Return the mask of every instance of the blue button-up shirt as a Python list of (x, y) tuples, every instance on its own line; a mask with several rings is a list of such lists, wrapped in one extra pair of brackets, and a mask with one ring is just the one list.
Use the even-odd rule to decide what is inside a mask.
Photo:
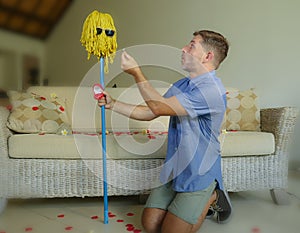
[(224, 87), (219, 78), (217, 78), (214, 71), (192, 78), (186, 77), (174, 83), (164, 96), (167, 97), (175, 96), (184, 108), (188, 114), (187, 116), (170, 116), (168, 135), (168, 146), (166, 159), (161, 172), (160, 178), (161, 182), (165, 183), (172, 180), (174, 190), (180, 192), (191, 192), (201, 190), (206, 188), (216, 179), (219, 189), (223, 189), (221, 166), (220, 144), (218, 138), (226, 107), (226, 92)]

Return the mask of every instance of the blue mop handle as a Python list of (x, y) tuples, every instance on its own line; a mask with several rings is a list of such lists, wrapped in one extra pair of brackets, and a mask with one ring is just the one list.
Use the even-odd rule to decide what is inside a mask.
[[(108, 203), (107, 184), (107, 174), (106, 155), (106, 125), (105, 110), (105, 106), (101, 106), (101, 118), (102, 138), (102, 151), (103, 171), (103, 187), (104, 207), (104, 224), (108, 224)], [(104, 59), (102, 56), (100, 59), (100, 83), (104, 89), (105, 86), (104, 81)]]

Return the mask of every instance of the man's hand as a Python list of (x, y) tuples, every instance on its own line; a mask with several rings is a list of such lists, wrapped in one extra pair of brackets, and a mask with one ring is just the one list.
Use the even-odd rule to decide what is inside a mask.
[(136, 76), (140, 71), (140, 69), (137, 63), (134, 59), (134, 58), (129, 55), (126, 51), (123, 51), (122, 55), (121, 56), (121, 67), (123, 71), (131, 75)]
[(115, 102), (115, 100), (111, 98), (111, 97), (108, 93), (104, 91), (104, 93), (103, 91), (104, 96), (98, 100), (98, 106), (103, 107), (101, 106), (105, 106), (106, 109), (112, 109)]

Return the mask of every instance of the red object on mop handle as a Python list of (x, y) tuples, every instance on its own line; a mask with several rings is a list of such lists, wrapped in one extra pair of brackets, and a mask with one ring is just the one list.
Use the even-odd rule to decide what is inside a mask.
[(94, 98), (97, 100), (98, 100), (105, 96), (103, 92), (104, 90), (104, 89), (101, 84), (96, 83), (96, 84), (93, 85)]

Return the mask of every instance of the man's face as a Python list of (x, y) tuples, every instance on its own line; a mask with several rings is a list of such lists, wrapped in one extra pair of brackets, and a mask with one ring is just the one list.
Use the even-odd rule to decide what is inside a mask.
[(200, 35), (198, 35), (193, 37), (189, 44), (188, 44), (182, 48), (182, 55), (181, 60), (183, 69), (189, 72), (192, 72), (199, 69), (203, 70), (203, 60), (206, 55), (206, 53), (203, 48), (201, 44), (202, 39)]

